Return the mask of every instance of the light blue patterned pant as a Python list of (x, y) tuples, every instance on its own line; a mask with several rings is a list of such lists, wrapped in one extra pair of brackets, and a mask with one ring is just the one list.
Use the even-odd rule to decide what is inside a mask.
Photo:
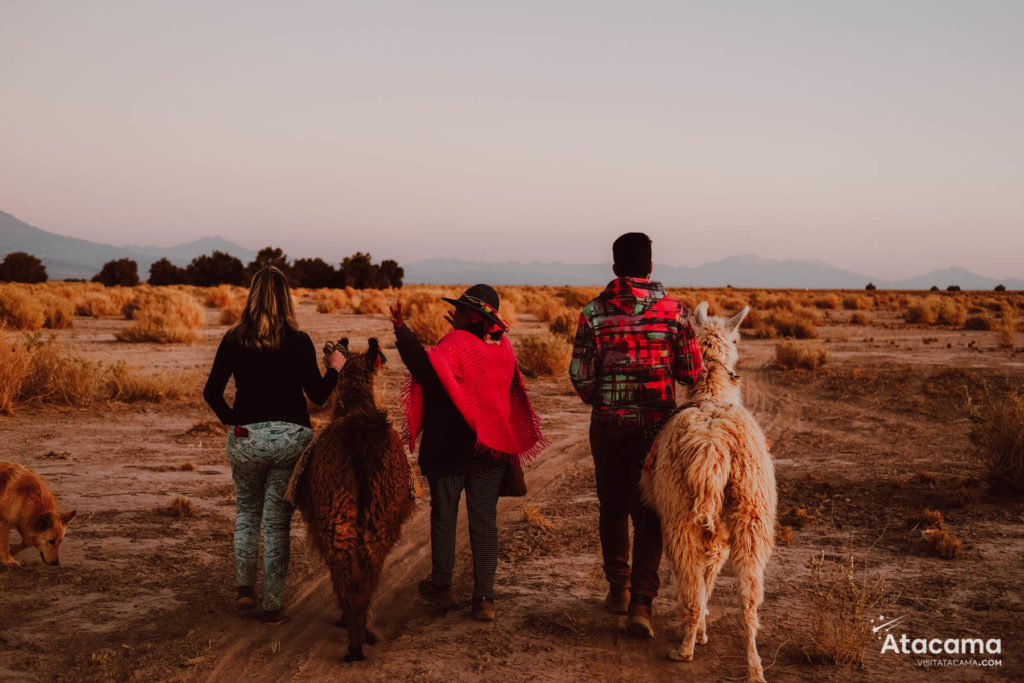
[(255, 586), (261, 524), (264, 545), (263, 610), (276, 610), (282, 606), (284, 585), (290, 557), (290, 528), (293, 508), (283, 497), (295, 463), (312, 437), (312, 429), (280, 420), (243, 425), (249, 436), (236, 438), (233, 429), (229, 429), (227, 452), (235, 485), (236, 501), (236, 520), (234, 541), (237, 585), (242, 586)]

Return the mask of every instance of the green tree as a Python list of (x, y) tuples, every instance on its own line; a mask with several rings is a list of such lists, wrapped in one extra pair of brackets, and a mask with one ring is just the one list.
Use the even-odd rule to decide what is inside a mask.
[(188, 280), (186, 269), (175, 265), (166, 258), (162, 258), (150, 265), (148, 283), (155, 286), (182, 284), (186, 284)]
[(335, 286), (338, 278), (338, 273), (331, 265), (319, 258), (302, 258), (296, 259), (291, 268), (290, 278), (296, 286), (315, 289)]
[(186, 269), (189, 284), (200, 286), (214, 286), (222, 284), (245, 285), (245, 269), (240, 259), (223, 252), (215, 251), (210, 255), (202, 255), (194, 258)]
[(31, 283), (45, 282), (48, 278), (46, 269), (39, 258), (24, 252), (12, 252), (7, 254), (0, 265), (0, 281)]
[(101, 283), (108, 287), (115, 286), (135, 286), (139, 284), (138, 267), (136, 261), (126, 258), (109, 261), (104, 264), (100, 272), (92, 278), (92, 281)]

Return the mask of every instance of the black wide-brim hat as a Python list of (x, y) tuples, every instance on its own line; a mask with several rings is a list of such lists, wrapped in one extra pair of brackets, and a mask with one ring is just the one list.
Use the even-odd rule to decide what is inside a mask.
[(510, 328), (508, 323), (504, 321), (498, 313), (500, 302), (498, 294), (494, 288), (485, 284), (476, 284), (464, 291), (458, 299), (442, 297), (443, 300), (453, 305), (465, 307), (482, 315), (506, 331)]

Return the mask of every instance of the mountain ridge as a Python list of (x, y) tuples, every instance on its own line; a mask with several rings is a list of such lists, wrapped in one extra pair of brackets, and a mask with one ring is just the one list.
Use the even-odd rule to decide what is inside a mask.
[[(723, 287), (841, 289), (863, 289), (870, 280), (880, 289), (928, 289), (933, 286), (943, 289), (953, 284), (966, 289), (991, 289), (1000, 283), (1012, 290), (1024, 289), (1024, 278), (999, 279), (977, 274), (957, 266), (936, 269), (922, 275), (901, 280), (879, 280), (837, 267), (819, 259), (801, 260), (776, 260), (743, 253), (695, 266), (674, 266), (655, 262), (653, 277), (670, 287)], [(130, 245), (116, 246), (52, 233), (24, 222), (0, 209), (0, 257), (14, 251), (23, 251), (41, 258), (51, 279), (90, 278), (109, 260), (129, 257), (138, 263), (140, 277), (145, 278), (152, 262), (165, 258), (183, 267), (197, 256), (217, 250), (226, 252), (247, 263), (255, 257), (257, 252), (217, 236), (210, 236), (168, 247)], [(405, 265), (405, 282), (412, 284), (443, 284), (485, 282), (497, 285), (550, 285), (601, 286), (613, 278), (610, 263), (570, 264), (558, 261), (520, 261), (486, 262), (444, 257), (420, 260)]]

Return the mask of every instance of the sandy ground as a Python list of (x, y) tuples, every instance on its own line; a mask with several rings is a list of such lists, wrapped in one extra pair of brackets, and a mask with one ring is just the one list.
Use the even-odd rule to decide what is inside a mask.
[[(600, 567), (593, 471), (587, 440), (588, 413), (563, 377), (530, 381), (529, 388), (552, 444), (527, 472), (528, 497), (501, 500), (497, 619), (492, 625), (474, 622), (467, 615), (472, 569), (463, 528), (456, 581), (467, 607), (445, 613), (418, 600), (415, 584), (429, 573), (428, 502), (423, 498), (388, 561), (374, 608), (374, 624), (383, 638), (364, 663), (345, 665), (346, 633), (333, 625), (339, 614), (322, 563), (308, 549), (298, 515), (293, 528), (293, 559), (286, 602), (290, 620), (276, 628), (235, 612), (232, 560), (233, 486), (224, 454), (224, 433), (198, 394), (223, 328), (211, 310), (201, 343), (185, 346), (117, 344), (111, 335), (126, 321), (81, 319), (57, 336), (78, 353), (147, 367), (183, 369), (193, 373), (194, 397), (178, 402), (79, 409), (27, 406), (0, 421), (7, 458), (45, 475), (65, 508), (79, 511), (64, 543), (62, 567), (45, 567), (32, 550), (19, 555), (23, 568), (0, 572), (0, 680), (412, 680), (416, 681), (745, 680), (744, 646), (732, 575), (727, 567), (710, 602), (709, 640), (692, 663), (673, 663), (664, 656), (681, 636), (672, 575), (663, 565), (663, 591), (655, 606), (657, 638), (640, 642), (625, 636), (622, 621), (600, 609), (605, 587)], [(745, 401), (765, 427), (776, 463), (783, 523), (797, 506), (811, 515), (788, 545), (779, 545), (768, 567), (759, 647), (769, 681), (1014, 680), (1024, 679), (1023, 500), (990, 495), (978, 482), (983, 473), (973, 460), (963, 402), (983, 386), (1019, 384), (1024, 375), (1024, 354), (996, 350), (992, 333), (906, 329), (880, 315), (871, 327), (828, 326), (821, 329), (832, 360), (817, 373), (770, 370), (772, 341), (743, 341), (740, 348)], [(884, 580), (887, 599), (876, 616), (899, 617), (909, 638), (1001, 638), (1001, 667), (919, 667), (917, 655), (881, 654), (881, 640), (868, 645), (863, 668), (840, 667), (807, 659), (812, 558), (830, 567), (853, 555), (858, 581)], [(380, 336), (391, 359), (378, 383), (378, 395), (398, 421), (397, 390), (404, 373), (385, 316), (318, 315), (307, 301), (300, 308), (300, 322), (318, 345), (329, 338)], [(905, 518), (926, 507), (942, 510), (948, 530), (964, 542), (965, 554), (954, 561), (939, 557)], [(180, 519), (166, 510), (179, 494), (195, 503), (196, 515)], [(553, 528), (542, 528), (522, 520), (522, 506), (536, 505)], [(517, 333), (541, 328), (527, 318), (517, 325)]]

